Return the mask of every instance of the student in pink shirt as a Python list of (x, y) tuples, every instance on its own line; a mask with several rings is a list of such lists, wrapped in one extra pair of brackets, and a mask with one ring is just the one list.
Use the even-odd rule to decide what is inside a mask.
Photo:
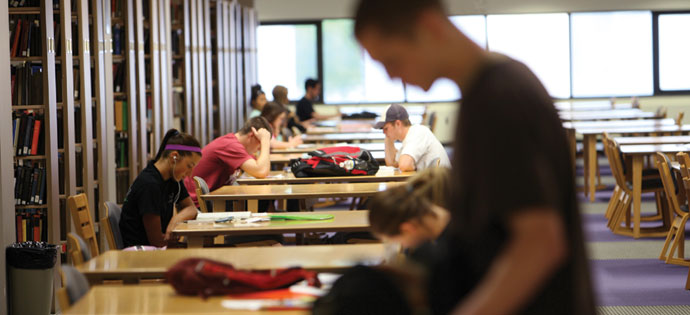
[[(270, 172), (270, 143), (273, 130), (269, 122), (264, 117), (253, 117), (236, 133), (230, 133), (215, 139), (203, 148), (201, 159), (190, 177), (185, 178), (185, 186), (196, 206), (198, 205), (193, 177), (198, 176), (204, 179), (209, 186), (210, 192), (224, 186), (233, 183), (237, 174), (240, 169), (252, 176), (258, 178), (265, 178)], [(257, 151), (261, 151), (257, 159), (253, 156)]]

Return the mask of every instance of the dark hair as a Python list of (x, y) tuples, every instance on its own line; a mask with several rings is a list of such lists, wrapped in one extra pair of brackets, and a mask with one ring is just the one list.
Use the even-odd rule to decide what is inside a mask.
[(413, 314), (413, 309), (408, 296), (409, 286), (416, 285), (403, 277), (398, 275), (399, 273), (383, 267), (369, 267), (358, 265), (346, 271), (333, 285), (328, 294), (316, 300), (312, 310), (312, 315), (339, 315), (362, 314), (394, 314), (398, 315)]
[(265, 94), (266, 93), (262, 90), (261, 85), (257, 84), (251, 87), (251, 91), (250, 104), (253, 108), (255, 105), (255, 103), (258, 97)]
[(314, 88), (320, 83), (318, 80), (310, 78), (308, 78), (305, 82), (305, 90), (307, 90), (310, 88)]
[(254, 117), (248, 120), (244, 126), (237, 132), (243, 135), (248, 134), (252, 132), (252, 127), (258, 130), (262, 128), (267, 129), (272, 136), (273, 134), (273, 129), (271, 125), (266, 118), (260, 116)]
[(356, 10), (354, 31), (356, 37), (359, 37), (365, 29), (373, 27), (384, 35), (410, 35), (420, 14), (426, 10), (435, 10), (445, 15), (445, 10), (440, 0), (360, 0), (359, 4)]
[(370, 202), (369, 222), (373, 232), (391, 236), (400, 234), (400, 224), (412, 220), (419, 219), (428, 214), (433, 214), (431, 208), (432, 204), (442, 207), (447, 208), (446, 202), (449, 191), (450, 172), (447, 168), (438, 167), (427, 169), (415, 175), (404, 185), (398, 186), (376, 194)]
[(268, 102), (264, 107), (262, 111), (260, 116), (265, 118), (269, 123), (273, 123), (281, 114), (286, 113), (289, 111), (283, 106), (275, 102)]
[(288, 92), (287, 88), (281, 85), (276, 85), (272, 91), (273, 99), (274, 97), (274, 102), (276, 102), (282, 105), (287, 105), (289, 102), (288, 96)]
[(194, 153), (201, 155), (201, 153), (197, 152), (186, 151), (180, 150), (165, 150), (166, 145), (171, 144), (177, 144), (201, 148), (200, 143), (194, 137), (190, 135), (185, 133), (181, 133), (177, 130), (173, 128), (167, 131), (162, 141), (156, 156), (153, 161), (155, 162), (162, 158), (168, 157), (171, 151), (177, 151), (181, 157), (190, 155)]

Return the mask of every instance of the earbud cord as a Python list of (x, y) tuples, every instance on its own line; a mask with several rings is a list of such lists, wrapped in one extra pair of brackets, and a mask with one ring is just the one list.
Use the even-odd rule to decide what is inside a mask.
[[(180, 184), (179, 181), (176, 181), (178, 189), (173, 205), (175, 205), (177, 202), (178, 201), (181, 190)], [(174, 172), (176, 165), (176, 158), (174, 158), (173, 161), (173, 167), (171, 170), (171, 176), (175, 181)]]

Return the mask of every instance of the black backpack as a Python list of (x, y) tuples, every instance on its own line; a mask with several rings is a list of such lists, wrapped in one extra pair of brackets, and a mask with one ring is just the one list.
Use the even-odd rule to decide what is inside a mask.
[(308, 153), (311, 157), (307, 159), (293, 159), (290, 163), (291, 169), (295, 177), (318, 177), (341, 176), (375, 175), (379, 168), (379, 164), (369, 151), (358, 148), (360, 147), (343, 146), (341, 147), (332, 147), (324, 148), (314, 151)]

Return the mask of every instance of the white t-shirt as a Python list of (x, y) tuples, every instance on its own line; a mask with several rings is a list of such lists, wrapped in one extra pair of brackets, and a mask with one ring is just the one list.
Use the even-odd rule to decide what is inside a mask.
[(428, 127), (421, 125), (412, 125), (409, 129), (407, 134), (396, 156), (396, 162), (399, 162), (400, 156), (406, 154), (414, 159), (416, 170), (420, 171), (430, 167), (436, 167), (438, 158), (440, 161), (439, 166), (450, 168), (451, 166), (447, 153), (442, 145)]

